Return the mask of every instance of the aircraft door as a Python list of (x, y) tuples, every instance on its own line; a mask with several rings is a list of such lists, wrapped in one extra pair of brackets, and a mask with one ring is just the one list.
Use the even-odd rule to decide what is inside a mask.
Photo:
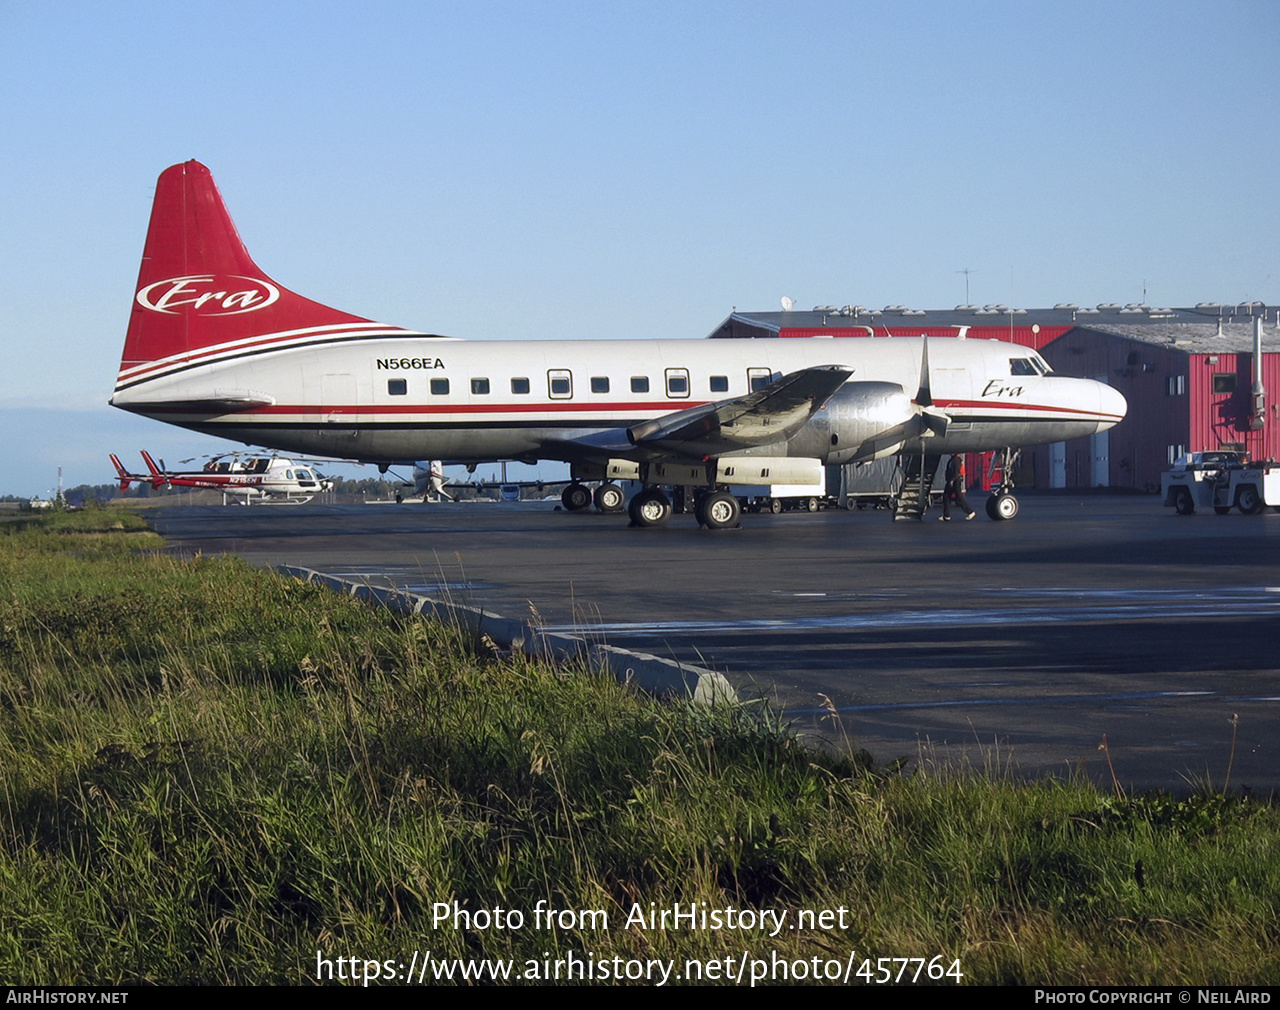
[(356, 384), (354, 376), (349, 373), (328, 373), (322, 377), (321, 420), (326, 425), (350, 419), (355, 412), (356, 404)]

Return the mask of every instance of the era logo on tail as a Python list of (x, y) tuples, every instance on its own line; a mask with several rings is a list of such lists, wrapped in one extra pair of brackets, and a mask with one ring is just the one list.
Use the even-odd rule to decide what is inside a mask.
[[(135, 301), (143, 307), (164, 314), (177, 314), (177, 309), (184, 309), (208, 316), (239, 314), (265, 308), (280, 299), (280, 289), (273, 284), (260, 278), (231, 275), (232, 284), (215, 283), (215, 275), (205, 274), (165, 279), (147, 285), (138, 291)], [(246, 283), (250, 286), (235, 291), (229, 290), (233, 285)]]

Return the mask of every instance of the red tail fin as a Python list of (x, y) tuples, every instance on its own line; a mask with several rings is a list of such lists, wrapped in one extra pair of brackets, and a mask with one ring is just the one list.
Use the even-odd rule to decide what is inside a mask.
[(132, 481), (136, 479), (135, 476), (127, 472), (115, 454), (111, 453), (109, 456), (117, 472), (120, 483), (120, 491), (127, 492)]
[(153, 459), (146, 450), (139, 450), (150, 473), (153, 478), (162, 476), (162, 472)]
[(207, 168), (194, 160), (167, 168), (159, 177), (120, 370), (121, 382), (155, 371), (138, 367), (155, 361), (179, 362), (202, 355), (195, 352), (258, 340), (268, 347), (278, 335), (377, 326), (367, 320), (306, 299), (273, 282), (251, 259), (241, 240)]

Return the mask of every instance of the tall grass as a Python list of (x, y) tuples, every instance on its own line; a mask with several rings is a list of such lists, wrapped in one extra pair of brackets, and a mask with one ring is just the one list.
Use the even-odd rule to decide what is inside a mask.
[[(1277, 982), (1280, 821), (1274, 809), (1239, 795), (1108, 797), (1084, 782), (1032, 782), (917, 764), (914, 775), (883, 771), (853, 749), (810, 750), (760, 710), (659, 704), (585, 670), (568, 673), (518, 659), (481, 658), (450, 629), (392, 616), (224, 558), (174, 559), (122, 513), (0, 529), (0, 976), (9, 982), (314, 982), (316, 956), (408, 960), (410, 953), (526, 959), (592, 951), (596, 957), (844, 957), (958, 957), (968, 982), (1109, 983)], [(843, 926), (797, 931), (623, 928), (629, 910), (677, 902), (774, 910), (845, 909)], [(435, 903), (532, 911), (540, 899), (557, 908), (606, 910), (611, 924), (519, 930), (434, 928)]]

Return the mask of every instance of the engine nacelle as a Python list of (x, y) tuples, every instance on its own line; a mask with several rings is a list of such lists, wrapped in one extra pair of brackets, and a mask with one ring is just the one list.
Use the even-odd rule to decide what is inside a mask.
[(839, 464), (883, 458), (899, 451), (907, 440), (919, 411), (912, 402), (910, 395), (899, 384), (873, 381), (846, 382), (788, 443), (789, 454), (817, 457), (829, 464)]

